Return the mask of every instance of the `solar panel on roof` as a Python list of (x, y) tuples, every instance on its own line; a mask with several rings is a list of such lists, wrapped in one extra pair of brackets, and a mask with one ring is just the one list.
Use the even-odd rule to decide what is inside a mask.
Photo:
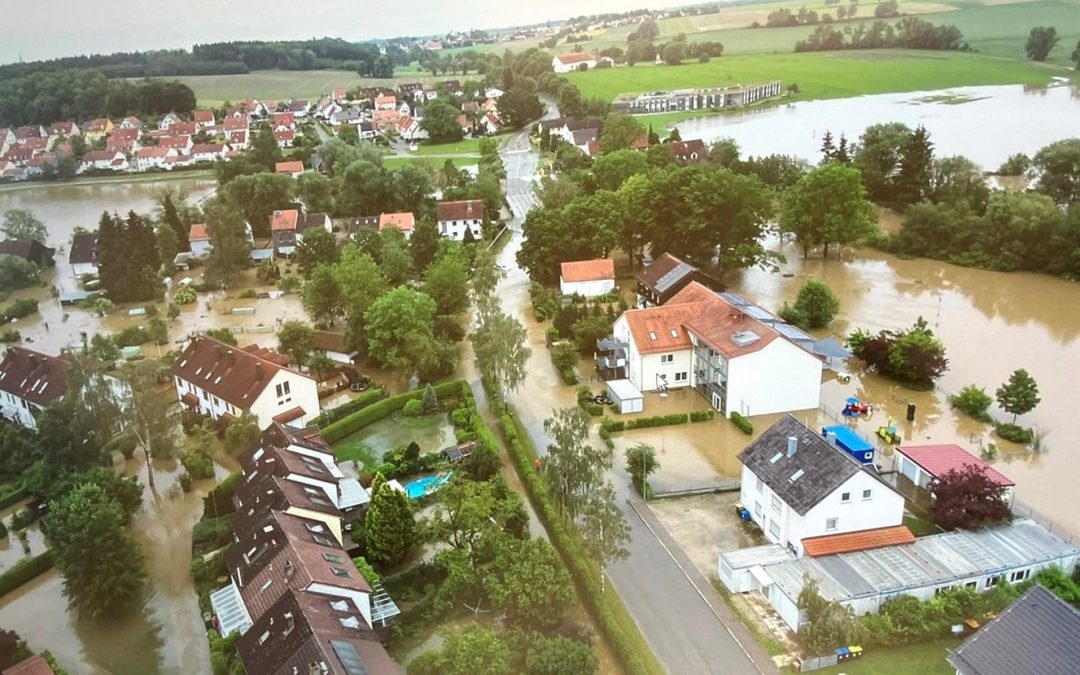
[(741, 308), (744, 313), (759, 321), (775, 321), (776, 319), (772, 314), (760, 307), (749, 304)]
[(730, 292), (720, 293), (722, 298), (730, 304), (737, 307), (744, 307), (750, 305), (749, 302), (737, 294)]
[(685, 262), (680, 262), (677, 266), (662, 276), (656, 283), (656, 289), (661, 292), (668, 290), (672, 286), (688, 274), (696, 269)]
[(330, 640), (331, 646), (348, 675), (367, 675), (368, 672), (353, 644), (349, 642), (338, 640)]
[(814, 338), (793, 325), (784, 323), (777, 323), (772, 326), (776, 331), (789, 340), (800, 342), (804, 341), (811, 342)]

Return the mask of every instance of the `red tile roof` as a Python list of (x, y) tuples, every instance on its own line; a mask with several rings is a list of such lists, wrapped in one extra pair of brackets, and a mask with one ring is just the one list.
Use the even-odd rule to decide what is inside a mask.
[(294, 131), (290, 130), (284, 130), (282, 131), (275, 131), (273, 135), (276, 141), (281, 142), (286, 141), (290, 141), (294, 140), (296, 135)]
[[(242, 410), (248, 409), (282, 367), (277, 364), (244, 350), (236, 348), (209, 337), (201, 336), (192, 341), (177, 359), (170, 371), (172, 375), (193, 383), (204, 390)], [(306, 377), (298, 372), (297, 376)]]
[(437, 203), (437, 221), (443, 221), (483, 219), (484, 215), (484, 203), (480, 200), (465, 200), (463, 201), (441, 202)]
[(672, 306), (665, 306), (631, 310), (624, 313), (638, 353), (647, 354), (691, 349), (692, 345), (689, 335), (681, 325), (703, 309), (698, 303)]
[(34, 655), (14, 665), (7, 668), (2, 671), (3, 675), (54, 675), (54, 672), (45, 659), (40, 655)]
[(213, 124), (215, 121), (215, 116), (213, 111), (209, 110), (196, 110), (193, 117), (195, 122), (200, 122)]
[(282, 424), (286, 424), (304, 416), (305, 412), (303, 408), (297, 406), (285, 412), (273, 417), (273, 421)]
[(296, 230), (299, 216), (298, 210), (280, 210), (274, 211), (271, 217), (271, 231), (281, 231)]
[(562, 262), (561, 267), (561, 279), (566, 282), (579, 282), (615, 279), (614, 261), (610, 259), (595, 259), (582, 261)]
[(905, 525), (894, 526), (833, 535), (820, 536), (802, 539), (802, 543), (807, 555), (813, 557), (852, 552), (897, 545), (910, 544), (915, 541), (915, 537)]
[(166, 148), (187, 149), (191, 143), (191, 137), (183, 134), (182, 136), (166, 136), (159, 139), (159, 147)]
[(277, 162), (275, 165), (275, 169), (276, 173), (288, 174), (295, 173), (300, 173), (304, 171), (304, 166), (302, 161), (286, 161), (284, 162)]
[(574, 52), (570, 53), (560, 53), (555, 57), (562, 63), (568, 65), (581, 63), (592, 60), (596, 60), (596, 55), (588, 52)]
[(903, 446), (897, 449), (902, 453), (920, 466), (934, 477), (939, 477), (951, 470), (959, 470), (967, 466), (981, 467), (991, 481), (1002, 486), (1015, 486), (1014, 482), (992, 467), (966, 450), (955, 444), (941, 444), (937, 445)]
[(400, 213), (382, 213), (379, 217), (379, 231), (393, 227), (405, 232), (411, 232), (415, 224), (415, 218), (413, 213), (409, 212), (404, 212)]
[(0, 364), (0, 390), (42, 406), (47, 406), (67, 393), (68, 364), (60, 358), (17, 346), (8, 347)]
[(189, 241), (196, 240), (210, 240), (210, 235), (205, 223), (197, 223), (190, 226), (189, 235)]

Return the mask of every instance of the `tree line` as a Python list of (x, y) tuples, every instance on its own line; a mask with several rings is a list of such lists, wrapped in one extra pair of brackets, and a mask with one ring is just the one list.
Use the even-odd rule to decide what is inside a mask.
[(875, 21), (869, 25), (861, 23), (841, 29), (828, 25), (820, 25), (806, 39), (796, 42), (795, 52), (822, 51), (831, 51), (847, 49), (875, 49), (896, 48), (951, 51), (970, 51), (970, 47), (957, 27), (953, 25), (935, 25), (915, 17), (904, 17), (894, 24), (883, 21)]

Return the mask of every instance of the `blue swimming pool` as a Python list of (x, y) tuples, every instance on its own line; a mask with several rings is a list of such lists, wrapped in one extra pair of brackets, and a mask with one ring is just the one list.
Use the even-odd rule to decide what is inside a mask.
[(428, 476), (412, 481), (404, 486), (407, 496), (412, 499), (419, 499), (435, 492), (448, 482), (452, 475), (452, 471), (446, 474), (438, 476)]

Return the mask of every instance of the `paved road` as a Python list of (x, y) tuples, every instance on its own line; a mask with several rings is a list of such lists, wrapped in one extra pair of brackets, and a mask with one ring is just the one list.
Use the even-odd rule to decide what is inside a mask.
[[(608, 566), (608, 578), (635, 619), (660, 662), (669, 673), (692, 675), (709, 673), (743, 675), (777, 672), (767, 654), (761, 649), (700, 572), (693, 565), (639, 497), (629, 489), (629, 478), (620, 465), (610, 473), (622, 511), (631, 529), (630, 557)], [(507, 170), (506, 196), (514, 217), (509, 221), (512, 239), (499, 255), (499, 262), (508, 273), (499, 290), (506, 311), (522, 320), (528, 304), (528, 280), (526, 272), (517, 266), (515, 256), (521, 245), (521, 225), (529, 209), (537, 203), (533, 189), (539, 159), (528, 140), (528, 133), (524, 131), (512, 135), (501, 153)], [(521, 423), (541, 453), (551, 441), (543, 431), (543, 420), (555, 405), (573, 405), (573, 393), (554, 395), (552, 373), (546, 354), (534, 344), (534, 354), (525, 383), (509, 397)], [(557, 116), (557, 110), (549, 103), (549, 117)]]

